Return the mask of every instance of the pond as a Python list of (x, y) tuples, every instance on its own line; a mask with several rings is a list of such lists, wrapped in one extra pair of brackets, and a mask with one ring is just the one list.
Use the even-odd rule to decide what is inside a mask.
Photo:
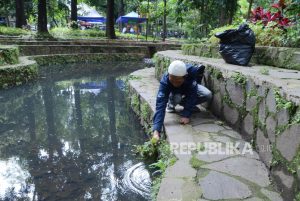
[(151, 176), (147, 165), (132, 152), (133, 145), (143, 144), (146, 139), (145, 133), (140, 125), (138, 120), (126, 103), (125, 85), (124, 80), (131, 71), (140, 67), (143, 63), (104, 63), (100, 64), (82, 64), (46, 67), (40, 73), (40, 78), (38, 82), (25, 85), (8, 90), (0, 90), (0, 200), (126, 200), (135, 201), (150, 200)]

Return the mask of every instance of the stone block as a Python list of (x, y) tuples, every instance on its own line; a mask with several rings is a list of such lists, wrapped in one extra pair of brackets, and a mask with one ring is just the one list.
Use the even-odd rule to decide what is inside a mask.
[(246, 93), (248, 94), (253, 90), (257, 90), (256, 84), (250, 79), (248, 79), (246, 85)]
[(235, 157), (212, 163), (205, 165), (201, 166), (204, 168), (221, 172), (231, 175), (238, 176), (248, 180), (262, 187), (266, 187), (270, 185), (270, 181), (268, 175), (269, 174), (267, 169), (264, 164), (260, 161), (259, 160), (241, 157)]
[(224, 81), (223, 80), (220, 86), (220, 92), (222, 97), (226, 95), (227, 95), (226, 88), (226, 82)]
[(251, 111), (256, 107), (257, 103), (257, 98), (255, 97), (250, 97), (246, 99), (246, 109), (248, 112)]
[(276, 104), (275, 95), (273, 90), (269, 90), (268, 94), (266, 98), (266, 104), (268, 108), (269, 112), (276, 113)]
[(239, 106), (240, 108), (243, 104), (244, 100), (244, 92), (242, 87), (234, 82), (234, 81), (230, 79), (227, 83), (226, 88), (233, 103)]
[(276, 117), (277, 115), (278, 126), (282, 126), (288, 124), (289, 120), (289, 114), (288, 110), (283, 108), (284, 109), (280, 109), (277, 114)]
[(266, 128), (268, 137), (271, 143), (275, 143), (275, 139), (276, 131), (275, 131), (277, 124), (276, 120), (271, 116), (269, 116), (266, 120)]
[(264, 124), (265, 123), (266, 115), (266, 107), (265, 102), (266, 101), (262, 100), (259, 105), (258, 116), (260, 122)]
[(203, 191), (203, 196), (205, 199), (214, 200), (237, 199), (243, 199), (251, 196), (252, 195), (251, 191), (248, 186), (238, 180), (234, 178), (221, 173), (215, 171), (211, 171), (206, 177), (200, 179), (199, 182), (200, 186)]
[(300, 145), (300, 124), (296, 124), (291, 126), (282, 133), (277, 139), (276, 146), (278, 150), (279, 150), (283, 157), (289, 161), (293, 161), (292, 160), (295, 156), (296, 155)]
[(246, 135), (246, 139), (251, 139), (254, 134), (254, 121), (253, 116), (249, 113), (244, 119), (242, 125), (243, 136), (244, 135)]
[(239, 113), (237, 109), (229, 107), (226, 103), (224, 104), (223, 113), (224, 117), (227, 122), (231, 125), (235, 125), (237, 122), (239, 118)]
[(281, 181), (283, 186), (287, 189), (292, 190), (293, 185), (295, 180), (293, 176), (291, 175), (286, 174), (283, 170), (276, 170), (278, 171), (274, 171), (273, 174), (278, 177)]
[(261, 192), (267, 197), (271, 200), (274, 201), (283, 201), (283, 200), (280, 195), (276, 192), (271, 191), (264, 189), (262, 189)]
[(270, 168), (273, 157), (272, 152), (272, 148), (270, 144), (268, 139), (265, 137), (263, 132), (259, 129), (258, 130), (256, 136), (256, 142), (259, 155), (262, 160), (268, 168)]
[(215, 94), (214, 94), (212, 102), (210, 106), (211, 111), (212, 109), (213, 114), (215, 114), (217, 116), (222, 116), (222, 98), (220, 94), (221, 93), (217, 93)]

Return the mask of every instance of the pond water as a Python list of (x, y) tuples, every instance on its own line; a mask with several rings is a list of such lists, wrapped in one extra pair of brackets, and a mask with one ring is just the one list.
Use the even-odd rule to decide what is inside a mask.
[(50, 66), (40, 73), (40, 78), (38, 82), (0, 92), (0, 200), (126, 200), (135, 201), (150, 200), (151, 177), (147, 165), (132, 152), (133, 145), (143, 144), (146, 139), (145, 133), (140, 125), (139, 121), (125, 102), (124, 81), (126, 76), (134, 69), (140, 67), (143, 63), (104, 63), (100, 64), (83, 64), (59, 66)]

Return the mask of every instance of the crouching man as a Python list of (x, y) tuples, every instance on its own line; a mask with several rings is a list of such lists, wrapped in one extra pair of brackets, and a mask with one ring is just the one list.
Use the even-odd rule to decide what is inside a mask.
[(175, 106), (179, 104), (183, 106), (184, 108), (180, 115), (181, 115), (180, 124), (188, 124), (190, 121), (190, 117), (193, 111), (197, 108), (196, 105), (206, 102), (209, 102), (212, 98), (212, 94), (210, 90), (203, 86), (197, 83), (197, 78), (199, 73), (202, 69), (198, 67), (190, 65), (186, 65), (183, 61), (176, 60), (171, 63), (168, 68), (168, 72), (164, 74), (160, 82), (160, 85), (156, 101), (156, 111), (153, 118), (153, 138), (159, 140), (165, 116), (165, 112), (175, 112)]

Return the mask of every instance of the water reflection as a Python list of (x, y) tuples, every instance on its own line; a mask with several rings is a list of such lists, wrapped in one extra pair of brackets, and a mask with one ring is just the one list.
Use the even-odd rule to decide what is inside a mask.
[(46, 79), (41, 80), (38, 84), (16, 88), (8, 91), (0, 91), (0, 200), (149, 200), (149, 194), (151, 183), (150, 176), (145, 164), (134, 156), (131, 151), (133, 144), (142, 144), (146, 138), (136, 118), (132, 113), (130, 109), (126, 107), (124, 93), (124, 77), (112, 74), (99, 76), (94, 71), (88, 70), (89, 74), (84, 74), (80, 77), (73, 78), (69, 75), (68, 79), (55, 79), (52, 74)]

